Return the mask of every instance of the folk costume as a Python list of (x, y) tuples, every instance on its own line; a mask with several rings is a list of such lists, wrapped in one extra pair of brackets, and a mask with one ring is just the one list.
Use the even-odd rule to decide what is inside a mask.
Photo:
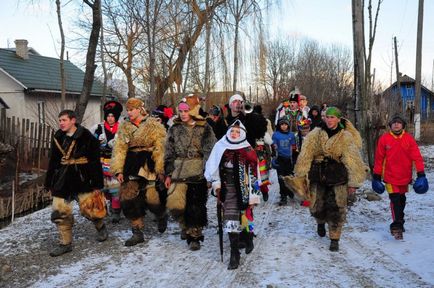
[(138, 117), (140, 121), (135, 123), (129, 120), (125, 120), (120, 126), (113, 150), (111, 165), (111, 172), (115, 175), (122, 174), (124, 182), (120, 185), (120, 200), (122, 210), (126, 218), (130, 220), (132, 228), (133, 236), (125, 242), (125, 246), (132, 246), (144, 241), (143, 231), (144, 227), (144, 218), (146, 209), (149, 209), (157, 217), (159, 233), (163, 233), (167, 227), (167, 216), (164, 201), (165, 195), (160, 195), (156, 188), (156, 182), (158, 175), (163, 175), (164, 171), (164, 144), (166, 133), (165, 127), (155, 119), (149, 116), (145, 111), (143, 102), (136, 98), (130, 98), (126, 104), (127, 110), (140, 109), (142, 117)]
[(340, 238), (343, 225), (346, 220), (346, 212), (348, 193), (348, 187), (358, 188), (362, 185), (369, 169), (363, 162), (360, 151), (362, 146), (362, 142), (360, 134), (354, 127), (349, 120), (342, 118), (341, 112), (336, 107), (331, 107), (327, 109), (327, 116), (331, 115), (341, 119), (336, 128), (332, 130), (325, 123), (320, 128), (316, 128), (307, 135), (304, 142), (297, 162), (294, 171), (297, 177), (304, 179), (309, 178), (309, 192), (307, 197), (310, 201), (310, 212), (315, 219), (318, 225), (317, 230), (319, 236), (324, 237), (326, 233), (325, 228), (325, 223), (328, 224), (331, 251), (337, 251), (339, 248), (338, 242)]
[(166, 181), (168, 189), (167, 207), (174, 219), (178, 221), (181, 229), (181, 240), (187, 240), (190, 250), (196, 250), (200, 249), (200, 241), (205, 240), (202, 231), (203, 227), (207, 225), (207, 211), (206, 207), (207, 199), (207, 184), (203, 174), (206, 160), (207, 160), (216, 140), (212, 129), (203, 117), (199, 115), (199, 100), (197, 96), (187, 97), (186, 102), (181, 102), (178, 106), (178, 111), (187, 111), (190, 118), (189, 122), (183, 122), (180, 117), (176, 118), (173, 125), (169, 128), (166, 140), (164, 164), (165, 168)]
[[(112, 150), (114, 143), (115, 136), (119, 127), (119, 118), (123, 109), (121, 104), (116, 101), (108, 101), (103, 105), (104, 117), (104, 122), (101, 123), (94, 126), (90, 129), (91, 133), (100, 141), (101, 163), (103, 168), (104, 182), (104, 192), (106, 197), (110, 200), (112, 217), (112, 223), (119, 223), (121, 209), (119, 195), (119, 189), (120, 185), (115, 176), (110, 171), (110, 163), (112, 155)], [(111, 125), (107, 120), (109, 115), (114, 117), (115, 122)]]
[[(249, 254), (253, 249), (253, 206), (260, 203), (259, 194), (259, 184), (256, 180), (259, 170), (258, 159), (254, 150), (246, 140), (246, 130), (242, 123), (238, 120), (229, 127), (226, 136), (219, 140), (214, 147), (206, 164), (205, 176), (208, 182), (210, 182), (219, 199), (223, 204), (224, 214), (223, 218), (224, 222), (224, 231), (228, 233), (230, 241), (231, 253), (230, 263), (227, 269), (236, 269), (239, 264), (240, 255), (239, 250), (239, 241), (241, 232), (246, 243), (246, 254)], [(240, 135), (234, 136), (234, 131)]]
[(90, 131), (80, 125), (76, 125), (77, 128), (71, 136), (59, 129), (55, 133), (51, 145), (51, 151), (49, 163), (45, 181), (45, 187), (51, 191), (53, 198), (51, 220), (57, 226), (60, 236), (60, 245), (55, 247), (50, 253), (50, 256), (59, 256), (72, 250), (72, 227), (74, 223), (73, 212), (73, 200), (78, 201), (81, 214), (85, 217), (93, 222), (98, 233), (97, 238), (98, 242), (107, 240), (107, 230), (103, 220), (106, 215), (105, 199), (100, 189), (103, 189), (103, 175), (100, 160), (99, 142), (91, 133)]

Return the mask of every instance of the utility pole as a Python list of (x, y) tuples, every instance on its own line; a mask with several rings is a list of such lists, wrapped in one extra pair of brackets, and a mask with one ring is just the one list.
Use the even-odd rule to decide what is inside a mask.
[(399, 106), (400, 112), (402, 112), (402, 101), (400, 79), (398, 56), (397, 44), (396, 37), (394, 37), (394, 41), (395, 57), (396, 68), (397, 86), (397, 93), (400, 105)]
[(362, 116), (365, 111), (362, 111), (364, 106), (365, 97), (366, 93), (364, 75), (365, 77), (365, 60), (364, 58), (365, 52), (364, 35), (363, 0), (352, 0), (353, 28), (354, 66), (354, 99), (355, 121), (355, 125), (362, 133), (364, 136), (365, 124)]
[(419, 0), (418, 17), (417, 38), (416, 61), (416, 69), (415, 90), (416, 88), (415, 99), (414, 130), (414, 136), (416, 141), (420, 140), (421, 103), (421, 71), (422, 49), (423, 20), (424, 8), (424, 0)]

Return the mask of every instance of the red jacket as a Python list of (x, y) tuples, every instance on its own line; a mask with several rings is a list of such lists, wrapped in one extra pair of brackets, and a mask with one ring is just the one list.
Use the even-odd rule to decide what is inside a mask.
[(375, 157), (374, 170), (373, 169), (374, 174), (382, 175), (382, 177), (385, 183), (389, 183), (395, 185), (406, 185), (411, 183), (412, 179), (412, 173), (413, 161), (417, 172), (424, 172), (424, 162), (418, 146), (416, 142), (412, 136), (404, 131), (401, 135), (397, 136), (391, 132), (383, 134), (378, 141)]

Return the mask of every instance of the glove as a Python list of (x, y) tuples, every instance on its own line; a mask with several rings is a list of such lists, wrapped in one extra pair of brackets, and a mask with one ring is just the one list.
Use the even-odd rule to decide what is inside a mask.
[(425, 174), (426, 173), (420, 172), (419, 171), (418, 176), (413, 186), (414, 191), (418, 194), (423, 194), (427, 192), (429, 188), (428, 182), (426, 177)]
[(380, 194), (384, 193), (385, 189), (385, 187), (383, 183), (381, 181), (381, 176), (379, 175), (374, 174), (373, 177), (372, 184), (372, 188), (376, 193)]

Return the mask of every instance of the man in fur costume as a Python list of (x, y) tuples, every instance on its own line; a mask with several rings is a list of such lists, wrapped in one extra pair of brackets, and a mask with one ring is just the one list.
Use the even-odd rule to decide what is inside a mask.
[(343, 225), (346, 220), (346, 211), (348, 194), (353, 194), (362, 185), (369, 169), (363, 162), (360, 152), (362, 145), (361, 136), (349, 121), (343, 118), (340, 110), (335, 107), (329, 107), (326, 112), (326, 120), (323, 125), (312, 130), (306, 137), (294, 169), (296, 177), (309, 178), (310, 201), (310, 210), (317, 223), (317, 232), (320, 237), (326, 236), (325, 224), (328, 224), (329, 236), (331, 240), (330, 251), (339, 251), (339, 241)]
[(60, 235), (60, 244), (52, 249), (50, 253), (52, 257), (59, 256), (68, 252), (72, 251), (72, 228), (74, 221), (73, 214), (73, 200), (78, 201), (81, 214), (93, 222), (97, 231), (97, 241), (101, 242), (106, 240), (108, 235), (106, 227), (103, 220), (106, 215), (105, 199), (100, 189), (103, 189), (103, 175), (100, 160), (99, 142), (91, 133), (90, 131), (80, 125), (76, 124), (76, 114), (71, 110), (65, 110), (59, 113), (59, 129), (54, 135), (51, 147), (50, 159), (45, 181), (45, 187), (51, 191), (53, 198), (51, 221), (56, 224)]
[[(259, 168), (258, 163), (258, 159), (255, 152), (246, 140), (246, 130), (241, 122), (238, 120), (230, 126), (225, 136), (216, 143), (206, 164), (205, 177), (216, 193), (219, 201), (223, 202), (224, 214), (224, 230), (228, 233), (230, 241), (231, 253), (230, 261), (228, 267), (229, 270), (238, 268), (240, 259), (239, 244), (240, 231), (244, 231), (248, 235), (246, 243), (246, 254), (252, 253), (253, 247), (253, 206), (259, 203), (259, 185), (255, 179), (258, 175)], [(255, 186), (255, 192), (251, 191)]]
[(167, 216), (164, 201), (165, 195), (160, 195), (156, 188), (156, 181), (159, 177), (162, 182), (164, 179), (164, 143), (166, 135), (166, 131), (163, 125), (158, 122), (155, 118), (151, 117), (146, 113), (143, 102), (136, 98), (130, 98), (126, 104), (127, 113), (129, 119), (123, 122), (120, 126), (114, 146), (111, 164), (111, 172), (115, 175), (121, 184), (120, 191), (120, 199), (122, 211), (126, 217), (131, 223), (133, 236), (125, 241), (125, 246), (133, 246), (144, 241), (144, 234), (143, 236), (145, 209), (149, 209), (157, 217), (159, 233), (163, 233), (167, 227)]
[(179, 117), (174, 120), (174, 124), (169, 128), (166, 140), (165, 153), (165, 173), (166, 177), (165, 184), (168, 189), (167, 206), (173, 217), (179, 222), (181, 229), (181, 239), (186, 240), (191, 251), (200, 250), (200, 241), (205, 240), (202, 231), (203, 227), (207, 225), (207, 212), (206, 208), (207, 196), (207, 184), (203, 174), (205, 163), (208, 158), (214, 144), (216, 140), (212, 129), (203, 117), (199, 115), (199, 98), (191, 95), (178, 104), (178, 113)]
[(256, 140), (264, 137), (267, 130), (267, 123), (264, 117), (260, 114), (253, 112), (247, 114), (244, 110), (244, 106), (245, 102), (243, 97), (239, 94), (235, 94), (229, 98), (229, 106), (230, 110), (226, 118), (227, 125), (229, 126), (233, 124), (236, 120), (240, 120), (245, 127), (247, 132), (247, 140), (254, 149), (256, 146)]
[(114, 139), (119, 127), (119, 118), (123, 109), (121, 104), (116, 101), (108, 101), (103, 105), (104, 117), (104, 122), (94, 125), (90, 130), (93, 135), (100, 141), (101, 163), (103, 168), (104, 182), (104, 191), (106, 196), (110, 201), (112, 216), (112, 223), (119, 223), (121, 209), (119, 197), (119, 183), (114, 175), (111, 174), (110, 169), (110, 162), (112, 154), (112, 150), (114, 143)]

